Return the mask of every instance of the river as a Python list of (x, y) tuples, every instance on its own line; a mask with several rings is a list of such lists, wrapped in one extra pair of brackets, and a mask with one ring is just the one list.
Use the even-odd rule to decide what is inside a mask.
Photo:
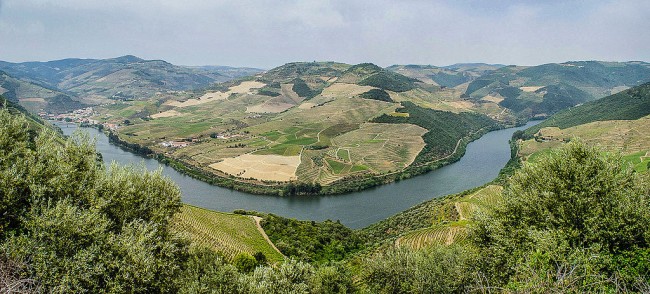
[[(121, 164), (143, 164), (149, 170), (162, 168), (164, 174), (172, 179), (181, 189), (183, 203), (218, 211), (231, 212), (237, 209), (254, 210), (302, 220), (339, 220), (350, 228), (362, 228), (430, 199), (459, 192), (482, 185), (494, 179), (510, 158), (510, 149), (508, 141), (516, 130), (522, 130), (540, 122), (532, 121), (522, 127), (493, 131), (468, 144), (465, 155), (457, 162), (420, 176), (358, 192), (340, 195), (313, 197), (285, 197), (254, 195), (211, 185), (182, 174), (167, 166), (161, 165), (158, 161), (131, 153), (109, 143), (107, 136), (98, 130), (91, 128), (79, 128), (96, 138), (96, 148), (103, 156), (104, 161), (108, 163), (115, 161)], [(74, 125), (56, 122), (66, 135), (72, 134), (78, 127)]]

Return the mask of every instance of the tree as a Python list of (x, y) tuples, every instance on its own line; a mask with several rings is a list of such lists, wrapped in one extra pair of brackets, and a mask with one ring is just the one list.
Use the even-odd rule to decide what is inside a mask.
[[(579, 252), (587, 252), (593, 258), (578, 258), (581, 268), (590, 270), (584, 275), (603, 275), (607, 277), (625, 272), (625, 268), (637, 266), (631, 263), (615, 263), (619, 256), (647, 254), (650, 242), (650, 203), (648, 174), (637, 174), (618, 157), (578, 142), (572, 142), (535, 164), (526, 164), (511, 179), (503, 194), (503, 201), (490, 213), (479, 216), (473, 234), (475, 244), (480, 247), (484, 270), (492, 274), (495, 283), (506, 281), (510, 278), (517, 279), (516, 273), (521, 271), (525, 260), (544, 260), (544, 264), (573, 264), (569, 256), (577, 256)], [(634, 275), (650, 275), (649, 266), (637, 267)], [(629, 280), (637, 277), (623, 277)]]

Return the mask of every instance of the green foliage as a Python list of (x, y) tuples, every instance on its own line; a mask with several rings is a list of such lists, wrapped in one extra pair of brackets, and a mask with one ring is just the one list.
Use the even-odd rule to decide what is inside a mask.
[(244, 289), (243, 293), (257, 293), (261, 294), (270, 293), (309, 293), (310, 285), (310, 279), (314, 272), (314, 268), (310, 264), (294, 260), (291, 260), (280, 265), (278, 269), (267, 267), (258, 267), (251, 276), (243, 276), (241, 282)]
[(258, 94), (260, 95), (274, 97), (280, 96), (281, 94), (275, 91), (270, 90), (262, 88), (263, 89), (258, 90)]
[(297, 78), (293, 80), (293, 85), (292, 90), (301, 97), (305, 97), (306, 99), (310, 99), (318, 95), (322, 92), (322, 89), (318, 90), (312, 90), (305, 82), (305, 81), (299, 78)]
[(257, 261), (256, 258), (247, 253), (240, 253), (234, 257), (233, 262), (234, 266), (241, 272), (248, 273), (253, 271), (257, 265)]
[(137, 219), (152, 222), (165, 227), (175, 212), (179, 211), (181, 205), (179, 200), (180, 190), (174, 183), (164, 177), (161, 169), (154, 172), (147, 172), (144, 167), (136, 168), (132, 166), (120, 166), (113, 163), (103, 175), (97, 180), (96, 192), (97, 196), (91, 200), (91, 204), (108, 216), (118, 225), (125, 224)]
[(222, 257), (210, 249), (196, 248), (191, 251), (184, 270), (177, 280), (179, 293), (221, 293), (225, 294), (238, 293), (240, 275), (235, 267), (224, 262)]
[(458, 114), (450, 112), (436, 110), (420, 107), (410, 102), (402, 102), (403, 107), (398, 109), (399, 112), (405, 113), (409, 113), (409, 117), (383, 115), (373, 120), (373, 122), (384, 123), (408, 123), (417, 125), (429, 130), (423, 137), (426, 145), (416, 158), (413, 164), (424, 164), (429, 163), (454, 152), (459, 140), (470, 136), (479, 132), (498, 128), (497, 124), (485, 115), (463, 112)]
[(264, 219), (261, 224), (268, 236), (284, 255), (306, 261), (313, 261), (320, 262), (341, 260), (350, 254), (360, 250), (364, 248), (364, 239), (362, 235), (346, 227), (340, 223), (327, 220), (323, 222), (307, 221), (301, 221), (280, 217), (269, 213)]
[(43, 128), (34, 135), (26, 126), (27, 120), (21, 116), (14, 116), (5, 110), (0, 110), (3, 135), (0, 139), (0, 191), (3, 219), (0, 234), (3, 249), (10, 259), (30, 265), (23, 275), (37, 279), (47, 292), (93, 292), (104, 291), (142, 293), (175, 291), (174, 283), (168, 283), (180, 272), (187, 244), (168, 234), (167, 220), (178, 210), (180, 199), (178, 188), (160, 174), (137, 171), (131, 168), (105, 170), (95, 152), (94, 144), (88, 138), (79, 135), (65, 141), (49, 129)]
[(364, 86), (370, 86), (386, 90), (397, 92), (404, 92), (415, 88), (416, 87), (415, 83), (419, 81), (399, 74), (395, 73), (384, 70), (381, 71), (372, 75), (367, 77), (359, 82), (358, 84)]
[(388, 93), (383, 90), (379, 89), (372, 89), (360, 95), (361, 98), (370, 99), (388, 102), (393, 102), (393, 101)]
[[(625, 275), (628, 267), (638, 268), (638, 262), (614, 264), (610, 260), (619, 256), (632, 256), (643, 253), (650, 243), (650, 199), (647, 174), (640, 175), (624, 165), (619, 157), (606, 154), (577, 142), (572, 142), (536, 164), (526, 164), (511, 179), (504, 193), (504, 200), (492, 213), (479, 217), (474, 233), (474, 243), (481, 248), (482, 266), (493, 278), (493, 284), (508, 281), (516, 282), (522, 279), (516, 275), (530, 264), (520, 262), (524, 259), (540, 256), (548, 259), (543, 266), (558, 264), (574, 264), (571, 258), (585, 250), (584, 256), (594, 256), (594, 258), (579, 258), (574, 265), (587, 270), (584, 277), (596, 275), (608, 278), (614, 275), (621, 275), (622, 282), (629, 283), (637, 277), (650, 275), (646, 267), (640, 267), (641, 272), (634, 271), (634, 275)], [(552, 269), (542, 268), (546, 272)]]
[(641, 85), (610, 96), (559, 112), (543, 122), (526, 130), (526, 135), (533, 135), (542, 128), (547, 127), (555, 126), (563, 129), (596, 121), (615, 120), (635, 120), (650, 114), (650, 83), (646, 83)]
[(362, 275), (364, 282), (372, 293), (457, 293), (469, 291), (472, 277), (469, 275), (472, 262), (476, 257), (476, 253), (466, 247), (453, 245), (448, 247), (444, 246), (437, 246), (426, 250), (414, 251), (406, 249), (391, 249), (378, 255), (367, 258), (362, 262)]

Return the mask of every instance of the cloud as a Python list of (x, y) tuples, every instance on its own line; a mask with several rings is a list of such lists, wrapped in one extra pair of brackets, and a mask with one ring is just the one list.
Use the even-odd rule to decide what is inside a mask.
[(374, 62), (384, 66), (397, 63), (444, 64), (475, 61), (512, 64), (535, 64), (579, 59), (650, 60), (650, 38), (645, 31), (650, 25), (650, 4), (645, 0), (561, 1), (507, 1), (375, 0), (284, 0), (270, 1), (248, 0), (231, 1), (171, 0), (7, 0), (0, 0), (0, 39), (13, 41), (0, 47), (0, 57), (13, 61), (46, 60), (69, 57), (103, 58), (129, 54), (152, 59), (163, 59), (180, 64), (215, 64), (272, 67), (291, 61), (332, 60), (351, 63)]

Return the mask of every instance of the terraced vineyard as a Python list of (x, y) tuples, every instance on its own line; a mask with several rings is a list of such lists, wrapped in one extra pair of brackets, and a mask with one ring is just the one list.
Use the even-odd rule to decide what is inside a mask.
[(396, 240), (396, 246), (407, 246), (413, 249), (419, 249), (435, 245), (448, 245), (457, 242), (461, 242), (466, 239), (467, 233), (466, 222), (455, 222), (457, 223), (440, 225), (411, 232)]
[[(520, 156), (526, 160), (533, 161), (538, 160), (546, 154), (550, 153), (552, 149), (556, 148), (569, 141), (578, 138), (588, 144), (601, 147), (608, 151), (619, 152), (624, 155), (624, 159), (632, 163), (638, 171), (642, 171), (647, 170), (647, 162), (650, 161), (645, 155), (650, 148), (650, 133), (646, 130), (650, 129), (650, 116), (646, 116), (636, 120), (621, 120), (599, 121), (589, 123), (563, 129), (555, 127), (550, 127), (542, 128), (537, 134), (537, 139), (531, 139), (520, 142)], [(644, 161), (646, 164), (645, 168), (643, 165)]]
[[(192, 173), (216, 184), (251, 192), (283, 195), (294, 194), (339, 193), (356, 190), (424, 172), (439, 159), (448, 158), (461, 139), (497, 128), (497, 123), (486, 116), (478, 113), (471, 103), (464, 102), (454, 93), (447, 93), (438, 87), (424, 86), (416, 80), (390, 72), (371, 64), (348, 65), (335, 63), (292, 63), (255, 76), (182, 96), (139, 101), (122, 102), (107, 106), (96, 119), (121, 125), (116, 131), (120, 141), (162, 154), (180, 164), (187, 164)], [(373, 99), (369, 93), (382, 93), (380, 99)], [(433, 115), (437, 122), (427, 124)], [(406, 170), (415, 165), (418, 171)], [(291, 190), (291, 185), (304, 188)], [(436, 113), (432, 109), (445, 109)]]
[(455, 242), (462, 242), (467, 236), (467, 226), (477, 211), (483, 209), (489, 209), (494, 206), (501, 196), (503, 190), (503, 186), (493, 185), (489, 185), (475, 192), (456, 199), (452, 199), (440, 206), (434, 213), (435, 214), (433, 226), (408, 232), (400, 237), (395, 241), (395, 246), (408, 246), (414, 249), (418, 249), (435, 245), (448, 245)]
[(285, 258), (269, 244), (258, 229), (253, 218), (249, 216), (217, 212), (186, 205), (181, 208), (181, 212), (176, 215), (173, 221), (173, 226), (174, 230), (190, 238), (193, 244), (208, 247), (223, 253), (224, 257), (228, 259), (232, 259), (239, 253), (244, 252), (252, 255), (258, 252), (262, 252), (270, 262), (280, 262)]

